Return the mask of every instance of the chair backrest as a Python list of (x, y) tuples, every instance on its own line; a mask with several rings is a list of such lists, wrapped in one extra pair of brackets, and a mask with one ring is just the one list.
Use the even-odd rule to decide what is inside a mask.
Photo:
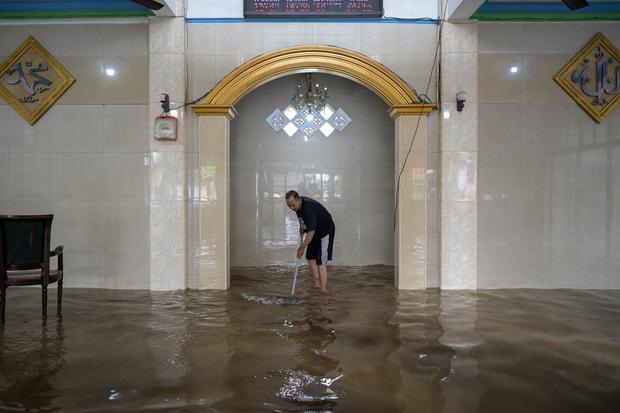
[(25, 270), (49, 267), (51, 228), (51, 224), (53, 219), (53, 215), (0, 215), (0, 269), (7, 270)]

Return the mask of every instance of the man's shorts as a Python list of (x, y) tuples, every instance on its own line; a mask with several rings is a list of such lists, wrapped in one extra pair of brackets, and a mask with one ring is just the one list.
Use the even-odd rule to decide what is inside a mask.
[(330, 225), (329, 234), (319, 239), (313, 239), (310, 243), (307, 248), (306, 255), (306, 259), (311, 260), (316, 260), (317, 265), (323, 265), (327, 264), (327, 261), (332, 260), (333, 244), (335, 232), (335, 226), (333, 222)]

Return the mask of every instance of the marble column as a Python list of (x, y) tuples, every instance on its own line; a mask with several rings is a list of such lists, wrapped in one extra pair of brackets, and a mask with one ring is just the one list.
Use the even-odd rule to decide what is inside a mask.
[[(440, 201), (441, 219), (441, 277), (440, 284), (442, 289), (477, 289), (477, 169), (478, 147), (478, 93), (477, 82), (478, 74), (477, 59), (478, 37), (476, 24), (452, 24), (445, 22), (443, 28), (441, 62), (441, 126), (440, 147), (441, 169), (441, 197)], [(467, 92), (467, 100), (462, 111), (456, 111), (456, 94), (461, 91)]]
[(200, 232), (200, 243), (198, 255), (199, 265), (198, 289), (228, 289), (230, 285), (230, 247), (229, 243), (230, 229), (229, 201), (230, 183), (229, 185), (230, 155), (229, 145), (230, 139), (230, 120), (228, 116), (223, 114), (212, 114), (199, 116), (199, 172), (200, 202), (199, 222)]
[[(426, 224), (426, 212), (427, 190), (426, 168), (427, 158), (426, 150), (427, 116), (421, 115), (401, 115), (395, 118), (395, 149), (396, 184), (399, 188), (397, 218), (394, 247), (395, 251), (395, 286), (400, 289), (425, 289), (427, 282), (426, 277), (427, 247)], [(402, 170), (399, 184), (397, 179)], [(411, 146), (411, 151), (408, 157), (406, 156)], [(411, 145), (412, 139), (414, 139), (412, 148)]]
[[(150, 256), (151, 290), (170, 290), (186, 288), (187, 249), (186, 244), (186, 212), (187, 206), (186, 181), (185, 124), (184, 109), (178, 110), (179, 126), (178, 139), (174, 141), (157, 141), (151, 136), (149, 157), (150, 189)], [(162, 113), (160, 99), (161, 93), (167, 93), (170, 97), (173, 106), (186, 102), (185, 89), (185, 21), (183, 16), (174, 18), (154, 18), (149, 21), (149, 88), (150, 118), (152, 123), (154, 118)]]

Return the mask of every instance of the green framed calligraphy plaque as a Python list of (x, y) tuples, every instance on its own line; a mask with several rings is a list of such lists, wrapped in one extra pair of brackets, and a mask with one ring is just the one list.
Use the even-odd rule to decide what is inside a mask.
[(587, 44), (553, 79), (595, 120), (600, 123), (620, 104), (620, 52), (600, 31)]
[(32, 125), (62, 96), (75, 81), (72, 75), (30, 35), (0, 66), (0, 93), (13, 107), (25, 119)]

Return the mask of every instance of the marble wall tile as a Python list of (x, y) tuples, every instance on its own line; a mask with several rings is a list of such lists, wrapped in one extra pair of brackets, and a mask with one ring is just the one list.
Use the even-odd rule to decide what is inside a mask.
[(9, 191), (9, 153), (5, 152), (0, 152), (0, 200), (10, 200), (11, 197)]
[(186, 173), (185, 154), (182, 152), (151, 152), (150, 157), (150, 163), (149, 167), (150, 171), (151, 200), (156, 201), (171, 201), (173, 200), (180, 201), (184, 200), (186, 196), (184, 184), (186, 180)]
[(459, 251), (470, 250), (476, 246), (476, 217), (477, 213), (476, 208), (472, 208), (471, 202), (461, 202), (443, 201), (441, 211), (441, 219), (442, 227), (444, 227), (443, 236), (441, 240), (441, 247), (443, 251)]
[(478, 55), (475, 53), (447, 53), (442, 56), (442, 98), (451, 100), (455, 98), (457, 93), (461, 91), (467, 92), (467, 97), (470, 102), (478, 102)]
[(372, 23), (370, 24), (364, 24), (360, 30), (361, 38), (361, 53), (368, 55), (387, 54), (408, 54), (413, 52), (413, 38), (410, 25), (392, 24), (386, 24)]
[(120, 288), (127, 289), (146, 289), (150, 288), (150, 281), (149, 266), (145, 265), (149, 257), (149, 249), (144, 249), (130, 248), (126, 247), (121, 249), (105, 249), (103, 266), (104, 274), (104, 288), (109, 288), (116, 289)]
[(417, 54), (430, 54), (434, 55), (437, 47), (438, 37), (438, 31), (436, 25), (410, 25), (409, 28), (411, 34), (412, 44), (412, 53)]
[(395, 121), (395, 133), (397, 137), (401, 137), (397, 142), (397, 148), (402, 158), (402, 154), (407, 152), (411, 149), (412, 152), (424, 152), (426, 149), (426, 144), (427, 120), (425, 117), (411, 116), (400, 116)]
[[(388, 54), (379, 52), (378, 54), (369, 55), (372, 59), (388, 67), (402, 79), (409, 84), (413, 85), (414, 81), (411, 64), (412, 54)], [(427, 55), (419, 55), (423, 57)]]
[(148, 58), (149, 52), (149, 30), (147, 25), (137, 24), (129, 25), (108, 25), (103, 28), (104, 41), (103, 44), (103, 56), (134, 57), (140, 56)]
[(60, 62), (65, 68), (75, 79), (79, 79), (67, 90), (57, 102), (57, 104), (69, 105), (88, 104), (100, 104), (105, 103), (105, 87), (103, 57), (92, 57), (72, 56), (59, 59)]
[(8, 191), (12, 198), (18, 200), (47, 200), (54, 199), (56, 186), (57, 172), (57, 158), (56, 154), (41, 153), (9, 153), (9, 170)]
[[(179, 96), (175, 89), (168, 88), (165, 82), (160, 81), (160, 77), (165, 70), (183, 70), (182, 65), (175, 65), (165, 59), (161, 59), (151, 58), (151, 63), (155, 68), (149, 74), (149, 57), (137, 56), (106, 56), (103, 61), (104, 73), (103, 77), (104, 95), (104, 102), (107, 104), (144, 104), (148, 102), (148, 95), (149, 85), (156, 84), (160, 91), (165, 90), (174, 96)], [(113, 76), (106, 75), (105, 72), (109, 67), (116, 72)]]
[(474, 53), (478, 51), (478, 24), (474, 23), (470, 23), (468, 24), (447, 24), (443, 26), (444, 34), (444, 39), (443, 50), (448, 53)]
[(574, 25), (566, 22), (559, 22), (555, 23), (549, 22), (540, 24), (524, 24), (523, 39), (523, 48), (521, 52), (531, 54), (572, 54), (573, 50), (573, 37)]
[(80, 57), (89, 56), (103, 56), (103, 52), (104, 38), (110, 34), (110, 30), (107, 30), (104, 25), (91, 24), (87, 25), (79, 24), (81, 25), (66, 25), (56, 31), (56, 37), (59, 47), (59, 56), (76, 56)]
[(477, 155), (467, 152), (447, 152), (442, 155), (442, 178), (443, 182), (442, 195), (442, 202), (451, 201), (475, 201), (477, 189)]
[(4, 33), (0, 42), (0, 54), (7, 55), (11, 54), (20, 44), (26, 40), (28, 36), (33, 36), (51, 55), (56, 56), (61, 55), (63, 47), (58, 34), (60, 28), (49, 25), (17, 25), (13, 26), (4, 26), (2, 32)]
[(591, 38), (595, 36), (598, 32), (602, 32), (617, 48), (620, 43), (620, 31), (617, 22), (576, 22), (572, 25), (574, 26), (573, 43), (572, 53), (576, 53), (584, 47)]
[(101, 153), (59, 153), (57, 159), (57, 189), (56, 196), (61, 199), (90, 201), (91, 200), (101, 200), (105, 197), (100, 184), (103, 180), (104, 166), (104, 160)]
[(239, 66), (257, 56), (251, 54), (243, 55), (239, 54), (235, 55), (223, 55), (219, 54), (215, 56), (215, 81), (219, 82), (232, 71)]
[(449, 119), (445, 119), (443, 115), (441, 118), (442, 122), (442, 135), (446, 136), (441, 141), (441, 147), (442, 151), (455, 152), (476, 152), (478, 149), (478, 105), (475, 103), (468, 104), (466, 101), (465, 106), (461, 112), (456, 111), (456, 104), (450, 103), (442, 103), (442, 112), (449, 111), (451, 115)]
[(245, 55), (256, 56), (262, 53), (263, 49), (263, 24), (253, 23), (215, 23), (215, 55)]
[[(60, 200), (54, 203), (54, 209), (55, 217), (53, 223), (53, 235), (57, 241), (68, 249), (81, 250), (79, 249), (91, 250), (102, 249), (106, 247), (106, 239), (105, 235), (106, 231), (104, 218), (105, 210), (103, 205), (97, 201)], [(66, 259), (67, 263), (72, 259)]]
[(8, 152), (9, 148), (9, 128), (5, 125), (9, 125), (9, 110), (14, 110), (8, 105), (4, 104), (0, 104), (0, 124), (5, 126), (0, 129), (0, 153)]
[(58, 152), (103, 152), (104, 146), (103, 132), (104, 118), (104, 105), (59, 105), (57, 109), (58, 113), (58, 127), (59, 131), (58, 142)]
[(185, 224), (186, 204), (182, 201), (151, 201), (151, 248), (157, 250), (185, 250)]
[(150, 276), (150, 288), (156, 290), (177, 290), (186, 288), (186, 250), (156, 250), (152, 249), (150, 252), (151, 257)]
[[(64, 287), (69, 288), (105, 288), (104, 269), (104, 263), (107, 258), (103, 249), (99, 248), (93, 249), (83, 248), (72, 245), (65, 245), (64, 256), (65, 254), (64, 269)], [(57, 243), (52, 244), (57, 246)]]
[(263, 30), (264, 42), (263, 51), (267, 52), (291, 46), (304, 45), (312, 44), (313, 35), (312, 28), (309, 24), (283, 23), (277, 23), (275, 24), (265, 24)]
[(216, 24), (190, 24), (187, 26), (188, 32), (188, 55), (192, 56), (197, 55), (216, 55), (216, 40), (215, 36), (216, 28)]
[(524, 99), (525, 103), (536, 102), (552, 103), (559, 102), (572, 102), (572, 99), (552, 78), (572, 59), (573, 55), (563, 54), (542, 54), (540, 55), (525, 55), (523, 59)]
[(34, 125), (30, 125), (20, 114), (12, 109), (8, 113), (8, 140), (9, 152), (16, 153), (53, 153), (57, 151), (58, 139), (58, 113), (58, 108), (53, 107)]
[(104, 148), (105, 152), (117, 153), (120, 152), (145, 152), (148, 148), (151, 124), (148, 118), (148, 105), (104, 105), (103, 131), (104, 137)]
[(472, 249), (466, 252), (464, 251), (447, 251), (443, 254), (442, 261), (442, 289), (455, 289), (459, 290), (466, 289), (477, 289), (477, 280), (469, 275), (478, 273), (478, 269), (476, 257), (477, 253), (476, 249)]
[(201, 55), (187, 55), (189, 72), (189, 95), (191, 100), (197, 99), (198, 97), (202, 96), (216, 86), (217, 82), (215, 66), (216, 68), (216, 56), (212, 55), (205, 56)]
[(201, 134), (200, 139), (200, 152), (224, 152), (228, 151), (228, 143), (222, 139), (218, 139), (222, 130), (225, 131), (230, 128), (230, 122), (226, 117), (214, 116), (201, 116), (199, 120)]
[(518, 54), (524, 51), (524, 23), (502, 23), (478, 23), (478, 30), (479, 36), (478, 43), (478, 49), (481, 54), (498, 54), (502, 53), (513, 54)]
[(478, 146), (480, 167), (485, 166), (501, 166), (507, 161), (522, 153), (523, 135), (524, 106), (516, 103), (495, 104), (487, 103), (481, 103), (479, 106), (479, 141)]
[[(478, 74), (479, 100), (482, 103), (524, 103), (524, 85), (523, 72), (522, 68), (524, 59), (523, 55), (509, 54), (480, 54), (478, 57), (478, 64), (479, 76)], [(511, 70), (513, 67), (517, 67), (517, 72), (512, 74)]]
[(416, 90), (418, 94), (425, 94), (430, 98), (432, 102), (437, 102), (437, 91), (438, 81), (437, 83), (439, 69), (438, 65), (439, 59), (439, 54), (435, 60), (434, 52), (431, 54), (415, 54), (411, 55), (411, 59), (412, 71), (410, 85)]
[(185, 48), (185, 19), (180, 17), (175, 18), (171, 18), (151, 19), (149, 23), (148, 41), (149, 46), (148, 53), (182, 53)]
[(105, 201), (101, 203), (104, 209), (103, 216), (103, 221), (105, 230), (104, 235), (104, 242), (106, 246), (113, 246), (119, 249), (148, 249), (149, 241), (150, 238), (148, 229), (149, 215), (149, 204), (144, 201)]
[(576, 133), (576, 129), (573, 126), (573, 120), (572, 103), (561, 103), (549, 104), (538, 103), (526, 105), (524, 109), (524, 117), (523, 126), (524, 130), (523, 141), (523, 152), (534, 152), (541, 151), (548, 153), (563, 148), (567, 142), (574, 141), (573, 137)]
[(139, 153), (107, 153), (103, 155), (104, 163), (104, 170), (103, 193), (104, 199), (112, 201), (131, 200), (143, 200), (148, 199), (149, 193), (149, 188), (148, 171), (147, 167), (148, 159), (145, 154)]
[(312, 44), (331, 45), (355, 51), (361, 51), (362, 38), (362, 32), (360, 24), (354, 23), (348, 23), (344, 24), (340, 23), (312, 23), (312, 31), (313, 35), (312, 40)]

